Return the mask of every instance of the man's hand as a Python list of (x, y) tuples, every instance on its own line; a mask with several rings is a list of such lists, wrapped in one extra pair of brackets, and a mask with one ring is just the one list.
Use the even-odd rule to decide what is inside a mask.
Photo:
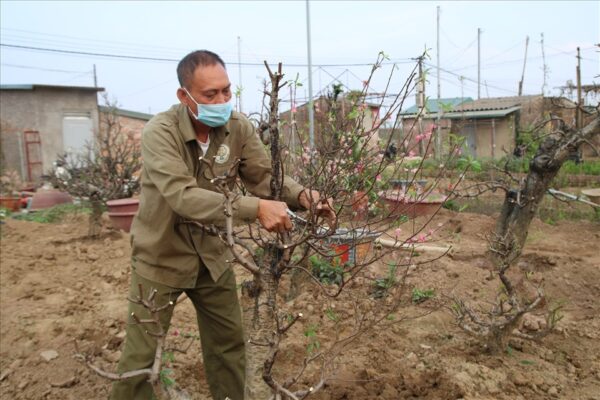
[(292, 224), (287, 212), (287, 206), (285, 202), (260, 199), (259, 201), (258, 214), (257, 216), (260, 223), (268, 232), (277, 232), (282, 233), (292, 229)]
[(335, 212), (333, 208), (333, 198), (321, 199), (319, 192), (312, 190), (306, 189), (300, 193), (298, 200), (301, 205), (309, 211), (314, 203), (315, 207), (314, 208), (316, 215), (322, 217), (329, 223), (330, 227), (334, 227), (336, 225), (337, 219)]

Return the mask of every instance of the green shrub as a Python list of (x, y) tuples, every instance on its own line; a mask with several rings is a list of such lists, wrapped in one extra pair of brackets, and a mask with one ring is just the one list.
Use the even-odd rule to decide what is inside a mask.
[(311, 273), (321, 282), (328, 285), (333, 284), (341, 284), (343, 280), (343, 276), (344, 272), (343, 267), (339, 261), (339, 258), (335, 258), (331, 261), (323, 258), (317, 255), (313, 255), (308, 258), (311, 264)]
[(569, 174), (573, 174), (580, 175), (578, 174), (591, 175), (600, 175), (600, 160), (586, 161), (581, 162), (580, 164), (576, 164), (574, 161), (568, 160), (563, 165), (561, 169), (561, 173)]

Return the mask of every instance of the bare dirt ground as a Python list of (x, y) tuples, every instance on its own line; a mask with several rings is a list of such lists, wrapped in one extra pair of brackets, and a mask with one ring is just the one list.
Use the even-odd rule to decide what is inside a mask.
[[(530, 230), (527, 246), (518, 268), (527, 272), (533, 282), (543, 281), (548, 301), (564, 301), (563, 318), (557, 330), (538, 343), (515, 340), (506, 352), (493, 356), (485, 354), (480, 343), (460, 330), (447, 310), (439, 307), (424, 317), (395, 324), (365, 334), (337, 359), (335, 374), (323, 390), (313, 397), (319, 399), (600, 399), (600, 227), (597, 223), (561, 221), (552, 226), (535, 219)], [(86, 217), (78, 216), (59, 224), (41, 224), (9, 219), (1, 226), (0, 348), (0, 398), (5, 399), (105, 399), (111, 384), (96, 375), (72, 357), (75, 339), (81, 348), (95, 355), (98, 362), (109, 370), (115, 369), (125, 328), (129, 271), (129, 235), (106, 229), (99, 240), (86, 239)], [(483, 215), (442, 210), (433, 223), (444, 223), (443, 242), (455, 245), (454, 255), (412, 269), (407, 287), (434, 288), (439, 301), (443, 294), (453, 294), (476, 304), (485, 305), (499, 291), (499, 281), (488, 279), (485, 234), (493, 228), (494, 218)], [(199, 343), (195, 341), (187, 354), (177, 355), (174, 367), (176, 381), (195, 399), (209, 398), (201, 360)], [(307, 337), (302, 332), (306, 323), (300, 322), (282, 352), (276, 376), (290, 375), (306, 351)], [(317, 336), (325, 343), (333, 328), (321, 314), (323, 299), (312, 292), (306, 292), (284, 307), (297, 312), (302, 311), (322, 320)], [(183, 333), (196, 333), (195, 313), (187, 300), (177, 307), (171, 331), (181, 333), (173, 339), (181, 342)], [(427, 302), (417, 306), (407, 305), (417, 311), (428, 309)], [(358, 291), (368, 296), (368, 287)]]

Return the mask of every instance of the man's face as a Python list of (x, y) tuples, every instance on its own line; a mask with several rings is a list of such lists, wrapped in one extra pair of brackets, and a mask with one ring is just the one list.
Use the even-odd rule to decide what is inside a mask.
[(179, 88), (178, 96), (182, 102), (188, 106), (196, 115), (198, 111), (196, 103), (193, 100), (201, 104), (222, 104), (230, 101), (232, 96), (231, 86), (226, 69), (222, 65), (218, 64), (207, 66), (199, 66), (195, 71), (189, 86), (187, 88), (194, 100), (190, 99), (183, 89)]

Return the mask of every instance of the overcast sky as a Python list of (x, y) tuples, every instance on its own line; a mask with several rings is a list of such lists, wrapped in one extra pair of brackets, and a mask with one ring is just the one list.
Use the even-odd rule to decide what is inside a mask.
[[(241, 40), (241, 61), (245, 64), (261, 64), (264, 59), (273, 64), (282, 61), (288, 79), (298, 75), (304, 86), (298, 90), (298, 98), (307, 96), (306, 1), (200, 1), (196, 2), (124, 1), (19, 1), (1, 0), (0, 5), (1, 30), (0, 79), (2, 84), (28, 84), (93, 85), (92, 65), (96, 65), (98, 83), (124, 108), (137, 111), (158, 113), (176, 102), (177, 81), (175, 71), (177, 61), (190, 51), (204, 48), (217, 52), (226, 60), (232, 83), (244, 86), (242, 105), (244, 112), (258, 111), (261, 103), (261, 83), (267, 74), (263, 65), (242, 65), (240, 78), (238, 64), (238, 36)], [(436, 47), (436, 7), (440, 6), (441, 97), (477, 96), (477, 29), (481, 27), (481, 97), (516, 95), (523, 67), (526, 35), (530, 37), (524, 83), (524, 94), (541, 94), (544, 79), (541, 37), (543, 32), (546, 64), (547, 94), (557, 94), (558, 87), (575, 78), (576, 48), (581, 47), (582, 80), (585, 85), (600, 80), (600, 62), (597, 44), (600, 40), (600, 9), (598, 1), (443, 1), (439, 2), (377, 1), (310, 1), (314, 93), (324, 90), (337, 80), (350, 89), (360, 89), (379, 51), (384, 51), (398, 67), (389, 90), (397, 92), (415, 64), (412, 59), (428, 48), (430, 70), (426, 95), (435, 98), (437, 94)], [(370, 91), (382, 92), (392, 65), (387, 65), (373, 82)], [(84, 55), (76, 52), (101, 54), (114, 56)], [(132, 56), (146, 58), (137, 60), (125, 58)], [(282, 103), (282, 109), (289, 108), (289, 103)], [(406, 104), (414, 104), (412, 97)]]

